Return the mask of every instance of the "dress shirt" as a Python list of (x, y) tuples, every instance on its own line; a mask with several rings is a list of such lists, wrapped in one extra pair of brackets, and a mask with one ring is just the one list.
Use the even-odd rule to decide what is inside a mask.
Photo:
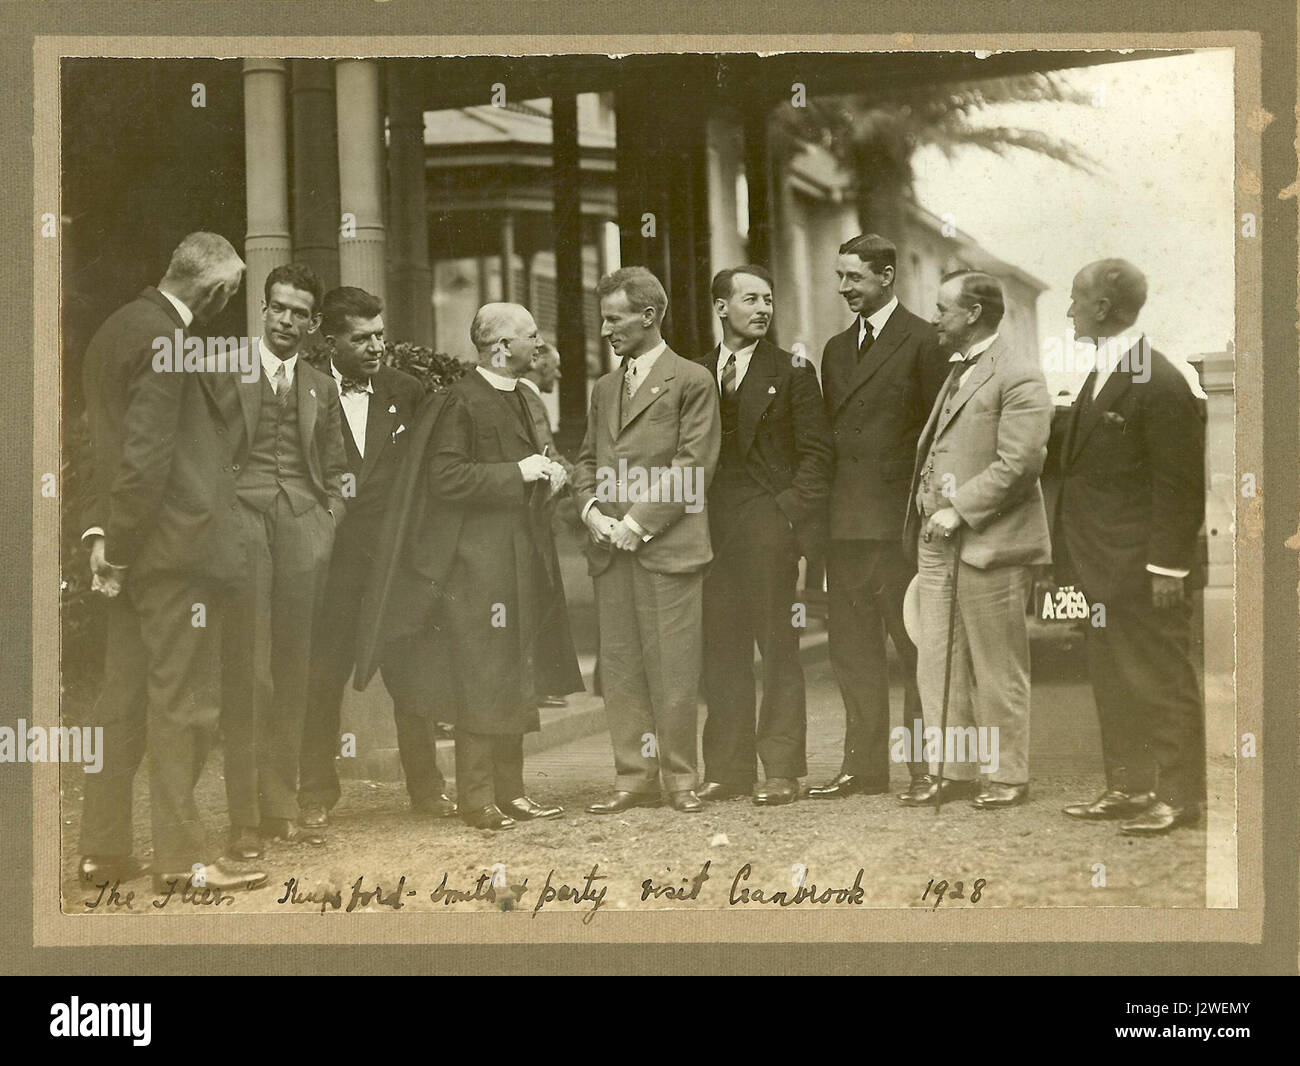
[(1000, 335), (996, 332), (988, 337), (972, 345), (969, 351), (964, 356), (961, 352), (953, 354), (949, 359), (950, 363), (966, 362), (968, 364), (958, 379), (959, 387), (964, 386), (973, 369), (975, 359), (989, 348)]
[(343, 390), (343, 376), (331, 360), (330, 369), (339, 391), (340, 403), (359, 454), (364, 458), (364, 452), (368, 419), (369, 400), (374, 391), (372, 381), (367, 379), (363, 392), (351, 391), (345, 394)]
[(286, 372), (286, 387), (293, 387), (294, 375), (298, 356), (296, 352), (286, 359), (282, 360), (273, 353), (264, 342), (259, 340), (258, 346), (261, 364), (268, 380), (274, 390), (275, 384), (275, 374), (278, 368), (283, 364)]
[(663, 354), (667, 347), (666, 342), (661, 340), (659, 344), (647, 351), (629, 360), (624, 374), (632, 379), (630, 395), (634, 396), (636, 392), (649, 374), (658, 358)]
[(728, 357), (734, 355), (735, 361), (735, 389), (739, 390), (751, 361), (758, 342), (754, 341), (748, 346), (731, 353), (724, 343), (720, 344), (716, 378), (720, 394), (722, 390), (722, 376)]
[(858, 344), (859, 350), (864, 339), (866, 326), (869, 322), (872, 330), (873, 341), (878, 338), (890, 317), (899, 304), (897, 296), (891, 296), (890, 300), (876, 311), (865, 317), (859, 316), (858, 323)]

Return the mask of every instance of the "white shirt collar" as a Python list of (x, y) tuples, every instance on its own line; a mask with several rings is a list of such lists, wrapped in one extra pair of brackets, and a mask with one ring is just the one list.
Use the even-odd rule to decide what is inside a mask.
[(659, 357), (667, 348), (666, 341), (661, 340), (658, 344), (649, 350), (633, 358), (631, 362), (636, 364), (636, 370), (638, 374), (648, 371)]
[(533, 390), (540, 399), (542, 393), (539, 385), (530, 378), (526, 376), (516, 379)]
[(298, 356), (296, 352), (286, 359), (282, 360), (272, 352), (262, 339), (258, 337), (258, 346), (260, 361), (269, 381), (273, 383), (276, 371), (282, 363), (285, 367), (287, 380), (291, 385), (294, 375)]
[[(343, 376), (331, 359), (330, 364), (331, 373), (342, 394)], [(367, 379), (363, 392), (373, 394), (374, 390), (372, 380)]]
[(518, 379), (497, 373), (477, 364), (476, 369), (483, 378), (494, 388), (500, 391), (515, 391)]
[(970, 361), (990, 348), (997, 339), (1000, 333), (995, 333), (972, 345), (965, 355), (959, 352), (954, 354), (950, 357), (949, 362), (961, 362)]
[(1095, 368), (1099, 376), (1109, 376), (1128, 352), (1137, 344), (1143, 333), (1142, 329), (1134, 322), (1111, 337), (1103, 339), (1100, 347), (1094, 344), (1095, 360)]
[[(899, 304), (897, 296), (892, 296), (886, 304), (870, 315), (866, 317), (865, 321), (870, 324), (873, 332), (873, 338), (878, 337), (892, 314)], [(863, 331), (863, 319), (860, 315), (858, 320), (860, 344)]]
[(725, 343), (720, 343), (719, 363), (725, 362), (728, 354), (732, 354), (736, 357), (736, 361), (738, 366), (742, 363), (747, 363), (752, 356), (756, 348), (758, 341), (756, 340), (748, 345), (733, 352), (729, 349)]
[(191, 309), (180, 299), (164, 289), (159, 288), (159, 292), (168, 300), (177, 311), (181, 318), (184, 327), (187, 328), (193, 323), (194, 315)]

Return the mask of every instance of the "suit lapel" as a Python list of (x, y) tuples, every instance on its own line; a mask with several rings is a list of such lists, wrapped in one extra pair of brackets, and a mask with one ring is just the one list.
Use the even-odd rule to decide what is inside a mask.
[[(904, 320), (900, 303), (890, 316), (881, 332), (867, 352), (856, 364), (850, 376), (845, 398), (855, 392), (873, 376), (897, 350), (909, 332), (907, 324)], [(850, 341), (856, 341), (858, 325), (855, 321)], [(856, 361), (856, 344), (852, 356)]]
[[(363, 483), (378, 460), (379, 455), (386, 446), (386, 438), (391, 437), (393, 417), (389, 410), (392, 405), (388, 391), (379, 373), (372, 378), (372, 392), (368, 398), (367, 421), (365, 440), (365, 450), (362, 459), (362, 468), (358, 479), (359, 483)], [(342, 419), (346, 423), (346, 417), (341, 410)]]
[(257, 376), (251, 381), (245, 380), (242, 374), (235, 377), (240, 406), (244, 417), (247, 441), (251, 445), (255, 435), (257, 421), (260, 414), (263, 393), (262, 389), (265, 372), (261, 365), (259, 340), (254, 339), (252, 343), (253, 351), (252, 364), (257, 370)]
[[(319, 458), (313, 446), (314, 431), (318, 412), (317, 382), (309, 364), (299, 355), (295, 368), (295, 378), (300, 440), (308, 461), (309, 469), (316, 480), (320, 481)], [(331, 377), (330, 386), (335, 387)]]
[[(941, 411), (936, 431), (936, 436), (943, 432), (974, 393), (993, 376), (999, 346), (995, 344), (982, 355), (970, 372), (970, 376), (960, 388), (949, 404), (945, 405), (947, 413)], [(940, 393), (939, 400), (943, 401), (946, 389)]]
[(747, 454), (753, 443), (759, 422), (763, 414), (775, 399), (775, 384), (777, 376), (773, 363), (775, 356), (772, 346), (765, 340), (761, 340), (755, 349), (739, 391), (739, 413), (738, 430), (743, 453)]
[(1067, 457), (1073, 457), (1079, 452), (1092, 431), (1100, 421), (1104, 413), (1112, 408), (1119, 399), (1125, 394), (1132, 382), (1131, 374), (1118, 365), (1110, 374), (1100, 391), (1087, 410), (1081, 416), (1076, 413), (1074, 433), (1072, 433)]
[(630, 407), (622, 421), (623, 431), (661, 396), (667, 391), (664, 385), (675, 376), (674, 360), (676, 356), (671, 349), (666, 349), (655, 362), (646, 378), (638, 388)]

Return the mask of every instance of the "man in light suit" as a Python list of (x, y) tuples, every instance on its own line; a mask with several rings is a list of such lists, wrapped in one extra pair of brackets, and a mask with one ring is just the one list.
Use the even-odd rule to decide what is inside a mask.
[[(806, 773), (806, 714), (804, 678), (800, 661), (796, 593), (799, 557), (814, 549), (823, 530), (832, 459), (831, 440), (815, 370), (806, 362), (765, 339), (773, 316), (772, 278), (766, 268), (753, 264), (719, 271), (711, 288), (723, 335), (721, 344), (700, 361), (718, 382), (723, 438), (718, 467), (709, 491), (710, 532), (715, 556), (704, 585), (704, 688), (708, 710), (702, 738), (706, 781), (697, 794), (704, 800), (751, 794), (760, 759), (766, 779), (752, 797), (757, 805), (783, 805), (797, 799), (800, 778)], [(756, 642), (762, 657), (762, 704), (756, 707), (753, 660)]]
[(1106, 259), (1088, 265), (1074, 278), (1069, 311), (1077, 337), (1094, 345), (1098, 359), (1075, 401), (1061, 456), (1063, 482), (1057, 505), (1055, 539), (1061, 580), (1077, 580), (1089, 603), (1105, 605), (1105, 625), (1085, 625), (1090, 674), (1100, 722), (1107, 788), (1097, 799), (1068, 806), (1065, 813), (1081, 819), (1125, 819), (1119, 829), (1129, 835), (1159, 834), (1197, 820), (1203, 782), (1204, 709), (1189, 646), (1192, 594), (1202, 580), (1197, 538), (1204, 519), (1205, 396), (1189, 367), (1186, 372), (1154, 349), (1135, 323), (1148, 293), (1145, 276), (1125, 259)]
[[(892, 641), (902, 670), (904, 725), (912, 730), (922, 715), (916, 681), (916, 650), (903, 624), (903, 601), (915, 568), (900, 544), (917, 441), (948, 370), (932, 326), (900, 304), (895, 293), (897, 248), (890, 240), (868, 233), (843, 243), (837, 261), (838, 290), (855, 317), (852, 325), (826, 342), (822, 364), (822, 385), (834, 443), (834, 474), (830, 494), (827, 560), (828, 625), (830, 661), (845, 707), (845, 735), (841, 769), (833, 780), (807, 790), (813, 799), (884, 793), (889, 789), (890, 692), (886, 640)], [(908, 762), (913, 778), (924, 771), (924, 765)]]
[(194, 233), (180, 243), (161, 282), (111, 317), (93, 338), (85, 360), (85, 378), (94, 461), (94, 495), (87, 509), (95, 584), (111, 598), (104, 691), (96, 709), (105, 726), (103, 774), (86, 777), (81, 877), (93, 881), (128, 880), (144, 871), (131, 857), (131, 779), (147, 744), (154, 851), (154, 888), (164, 893), (193, 879), (216, 891), (254, 887), (266, 881), (265, 871), (221, 854), (206, 842), (193, 790), (217, 730), (217, 638), (226, 597), (246, 568), (231, 511), (235, 499), (229, 442), (240, 415), (229, 388), (239, 367), (186, 369), (177, 346), (193, 323), (217, 314), (239, 288), (244, 265), (229, 242), (214, 233)]
[[(249, 860), (263, 855), (262, 839), (292, 839), (298, 813), (297, 788), (313, 626), (326, 580), (336, 524), (344, 515), (341, 480), (346, 467), (337, 387), (333, 379), (299, 357), (299, 348), (320, 323), (321, 282), (308, 267), (293, 264), (272, 269), (264, 284), (263, 331), (253, 346), (262, 371), (254, 380), (238, 380), (236, 386), (243, 419), (234, 461), (240, 537), (248, 556), (248, 572), (228, 615), (223, 639), (222, 720), (226, 756), (225, 771), (234, 852)], [(318, 842), (322, 839), (314, 828), (308, 835)]]
[(955, 743), (930, 753), (930, 772), (899, 797), (906, 806), (930, 805), (938, 796), (937, 763), (944, 762), (943, 800), (968, 796), (980, 810), (1011, 807), (1027, 800), (1030, 697), (1030, 653), (1025, 614), (1033, 566), (1051, 562), (1049, 533), (1039, 477), (1045, 461), (1052, 409), (1043, 374), (1032, 354), (1013, 350), (997, 332), (1005, 309), (1002, 287), (994, 277), (977, 271), (959, 271), (942, 281), (934, 323), (942, 349), (952, 352), (953, 367), (919, 439), (903, 542), (918, 560), (919, 604), (918, 680), (926, 731), (941, 727), (946, 659), (952, 617), (948, 736), (970, 738), (970, 727), (987, 730), (990, 745), (996, 743), (997, 764), (981, 787), (976, 757), (954, 761)]
[[(343, 693), (354, 666), (361, 602), (372, 571), (378, 534), (417, 411), (426, 393), (419, 379), (382, 363), (385, 351), (382, 300), (358, 287), (341, 287), (324, 294), (320, 332), (330, 346), (329, 371), (338, 391), (348, 469), (342, 489), (348, 504), (346, 518), (338, 525), (320, 612), (313, 633), (307, 711), (300, 761), (299, 808), (304, 829), (322, 829), (341, 794), (335, 763), (340, 744), (339, 727)], [(393, 702), (398, 748), (412, 809), (418, 814), (444, 818), (457, 813), (436, 760), (435, 723), (428, 705), (408, 697), (401, 663), (392, 663), (383, 676)]]
[(589, 530), (589, 571), (594, 577), (600, 636), (600, 671), (615, 758), (615, 793), (586, 810), (605, 815), (661, 803), (660, 782), (675, 810), (695, 813), (703, 808), (696, 792), (697, 704), (702, 652), (702, 573), (712, 557), (705, 496), (720, 454), (720, 421), (717, 385), (708, 370), (670, 351), (659, 332), (668, 303), (662, 284), (644, 267), (626, 267), (603, 277), (598, 285), (603, 335), (623, 362), (621, 369), (602, 376), (592, 392), (586, 435), (576, 465), (575, 488), (581, 515)]

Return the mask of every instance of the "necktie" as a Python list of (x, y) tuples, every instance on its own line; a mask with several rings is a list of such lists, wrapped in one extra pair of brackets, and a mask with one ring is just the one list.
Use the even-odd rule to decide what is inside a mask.
[(736, 389), (736, 357), (733, 353), (728, 352), (721, 372), (722, 394), (726, 399), (734, 396)]
[(626, 396), (629, 400), (633, 398), (636, 389), (637, 377), (635, 360), (628, 356), (625, 362), (625, 388)]
[(272, 383), (274, 392), (277, 398), (282, 398), (285, 394), (288, 388), (288, 376), (285, 362), (281, 362), (275, 372)]
[(864, 327), (861, 340), (858, 349), (858, 359), (859, 363), (874, 342), (874, 331), (871, 323), (863, 318), (862, 323)]

